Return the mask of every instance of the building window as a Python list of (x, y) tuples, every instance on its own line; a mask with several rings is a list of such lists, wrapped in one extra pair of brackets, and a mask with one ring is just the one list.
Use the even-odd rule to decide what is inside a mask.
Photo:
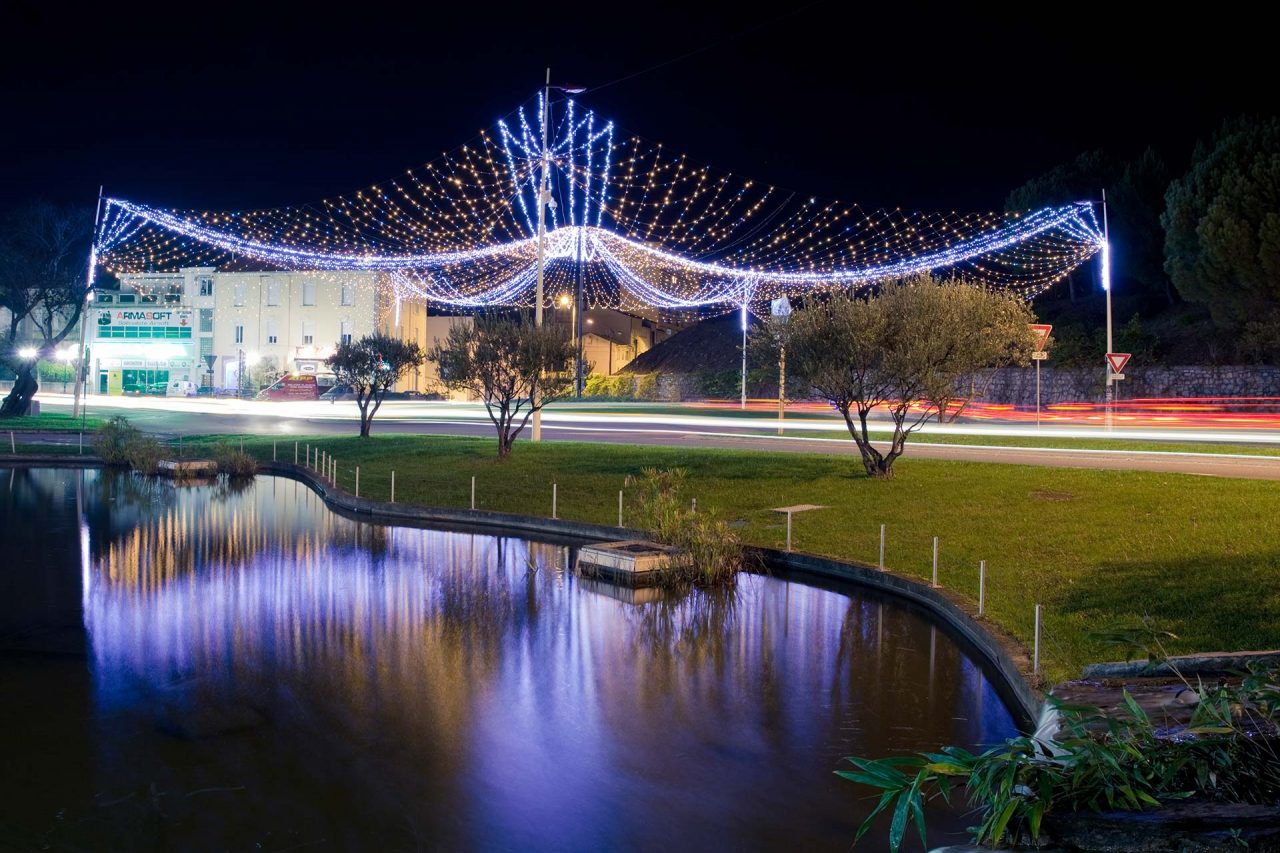
[(158, 294), (142, 294), (139, 298), (139, 303), (144, 304), (156, 304), (158, 301)]
[(280, 298), (280, 287), (279, 282), (273, 279), (267, 279), (267, 295), (266, 304), (269, 306), (278, 306)]
[(200, 332), (205, 333), (213, 333), (213, 309), (209, 308), (202, 308), (200, 311)]
[(165, 302), (168, 304), (174, 304), (181, 303), (182, 299), (181, 294), (170, 293), (165, 295)]
[(99, 303), (111, 303), (115, 300), (112, 294), (96, 293), (93, 300)]
[(243, 282), (238, 282), (234, 284), (233, 293), (233, 305), (236, 307), (244, 307), (246, 299), (246, 284)]
[(339, 341), (340, 345), (350, 345), (352, 341), (351, 321), (345, 320), (341, 322), (340, 329), (340, 336)]
[(303, 283), (303, 299), (302, 304), (305, 306), (314, 306), (316, 303), (316, 283), (308, 281)]
[(208, 276), (198, 278), (199, 296), (213, 296), (213, 278)]
[(234, 343), (239, 344), (244, 344), (244, 325), (241, 323), (237, 323), (234, 327)]
[(314, 321), (303, 321), (302, 326), (302, 345), (314, 345), (315, 327)]
[(120, 293), (117, 301), (122, 304), (133, 304), (136, 300), (136, 295), (131, 293)]
[(267, 344), (274, 344), (278, 343), (278, 327), (276, 319), (267, 319)]
[(340, 301), (341, 305), (346, 306), (353, 305), (353, 289), (351, 285), (343, 284), (341, 287), (341, 294)]

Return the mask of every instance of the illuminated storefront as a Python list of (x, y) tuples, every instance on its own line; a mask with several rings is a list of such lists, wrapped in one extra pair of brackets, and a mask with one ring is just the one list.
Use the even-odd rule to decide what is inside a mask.
[(170, 381), (199, 381), (192, 310), (178, 307), (153, 307), (141, 306), (100, 308), (93, 311), (94, 321), (90, 353), (95, 378), (92, 385), (98, 393), (111, 395), (134, 394), (165, 394)]

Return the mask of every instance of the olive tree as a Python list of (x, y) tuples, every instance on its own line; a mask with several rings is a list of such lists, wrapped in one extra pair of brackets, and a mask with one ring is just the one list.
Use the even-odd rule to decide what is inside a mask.
[[(10, 367), (16, 376), (13, 387), (0, 405), (0, 417), (22, 416), (27, 413), (38, 388), (38, 360), (43, 357), (51, 357), (53, 350), (77, 329), (87, 294), (87, 261), (92, 234), (92, 221), (87, 212), (60, 208), (39, 201), (6, 217), (0, 228), (0, 352), (0, 363)], [(28, 345), (37, 353), (33, 359), (19, 354)]]
[(507, 316), (477, 316), (472, 324), (453, 324), (444, 342), (436, 342), (426, 358), (438, 366), (441, 383), (450, 390), (461, 391), (482, 401), (498, 433), (498, 456), (503, 459), (510, 453), (513, 443), (536, 411), (545, 405), (573, 393), (575, 348), (567, 337), (552, 327), (537, 327), (526, 318)]
[(360, 414), (360, 437), (370, 436), (372, 421), (387, 393), (407, 373), (421, 366), (426, 358), (419, 344), (383, 334), (373, 334), (349, 343), (342, 343), (326, 361), (339, 385), (349, 386), (355, 394)]
[[(785, 331), (789, 369), (804, 380), (815, 395), (832, 404), (842, 415), (859, 450), (865, 473), (874, 477), (891, 478), (893, 462), (904, 452), (907, 437), (958, 395), (980, 370), (1008, 364), (1027, 364), (1035, 339), (1027, 324), (1035, 318), (1020, 300), (956, 281), (941, 282), (924, 275), (905, 283), (887, 286), (868, 299), (842, 295), (793, 311)], [(889, 416), (894, 430), (887, 449), (878, 448), (870, 439), (870, 415), (879, 408)]]

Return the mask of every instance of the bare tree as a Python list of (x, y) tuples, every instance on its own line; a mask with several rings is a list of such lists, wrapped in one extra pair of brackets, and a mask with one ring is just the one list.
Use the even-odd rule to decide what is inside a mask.
[[(48, 355), (77, 328), (85, 303), (87, 262), (93, 222), (85, 211), (62, 209), (40, 201), (7, 216), (0, 232), (0, 308), (4, 309), (4, 325), (0, 339), (0, 362), (11, 368), (16, 376), (13, 388), (0, 405), (0, 417), (25, 416), (38, 389), (37, 360)], [(18, 351), (25, 342), (37, 352), (34, 358), (23, 358)], [(20, 340), (24, 327), (33, 333), (29, 341)]]
[[(904, 452), (906, 439), (954, 395), (956, 386), (977, 369), (1018, 360), (1027, 361), (1034, 337), (1025, 322), (990, 322), (990, 318), (1018, 314), (1005, 304), (1012, 298), (958, 282), (940, 282), (924, 275), (905, 284), (888, 286), (872, 298), (852, 298), (843, 294), (793, 312), (785, 330), (789, 368), (805, 380), (813, 392), (840, 411), (859, 450), (864, 469), (869, 476), (891, 478), (893, 462)], [(894, 428), (887, 451), (879, 448), (871, 441), (869, 419), (875, 409), (886, 411)]]
[(503, 459), (509, 454), (514, 442), (534, 413), (548, 403), (569, 395), (573, 391), (575, 350), (570, 340), (551, 326), (537, 327), (526, 318), (504, 317), (477, 317), (472, 324), (454, 324), (444, 343), (437, 343), (428, 353), (428, 360), (438, 365), (441, 384), (452, 390), (463, 391), (482, 400), (498, 434), (498, 456)]

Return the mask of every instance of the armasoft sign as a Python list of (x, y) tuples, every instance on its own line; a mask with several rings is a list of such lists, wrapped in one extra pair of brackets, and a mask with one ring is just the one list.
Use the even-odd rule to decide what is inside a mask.
[(192, 322), (192, 312), (188, 310), (158, 309), (154, 310), (140, 309), (113, 309), (100, 311), (97, 320), (99, 326), (117, 325), (190, 326)]

